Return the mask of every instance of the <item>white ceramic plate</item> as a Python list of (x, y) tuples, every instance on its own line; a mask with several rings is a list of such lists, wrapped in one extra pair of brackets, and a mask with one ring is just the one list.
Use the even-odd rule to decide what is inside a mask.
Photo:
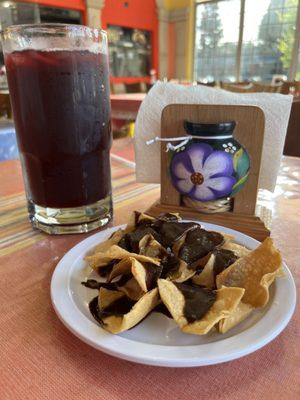
[[(84, 240), (71, 249), (59, 262), (53, 274), (51, 285), (51, 296), (54, 309), (61, 320), (69, 330), (83, 341), (97, 349), (116, 357), (143, 364), (173, 367), (191, 367), (215, 364), (239, 358), (255, 351), (264, 346), (276, 337), (287, 325), (294, 311), (296, 300), (296, 288), (291, 274), (285, 263), (283, 267), (285, 272), (285, 278), (278, 278), (271, 288), (270, 293), (270, 301), (265, 308), (257, 310), (244, 321), (224, 335), (215, 332), (202, 336), (191, 335), (182, 333), (174, 322), (163, 315), (158, 313), (152, 313), (141, 323), (132, 329), (119, 335), (112, 335), (101, 328), (89, 313), (88, 302), (97, 295), (97, 291), (84, 287), (80, 282), (90, 278), (99, 278), (90, 269), (84, 260), (84, 256), (92, 250), (95, 245), (105, 240), (116, 230), (124, 226), (119, 226), (102, 231)], [(218, 231), (235, 235), (237, 242), (251, 249), (258, 246), (259, 242), (252, 238), (236, 231), (213, 224), (202, 224), (206, 229)]]

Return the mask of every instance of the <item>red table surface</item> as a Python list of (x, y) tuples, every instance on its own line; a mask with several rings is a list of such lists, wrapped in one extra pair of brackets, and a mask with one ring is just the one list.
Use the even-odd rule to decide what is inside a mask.
[[(145, 366), (116, 359), (90, 347), (71, 334), (58, 319), (52, 307), (49, 293), (51, 276), (57, 263), (67, 250), (88, 235), (49, 236), (32, 230), (28, 223), (18, 161), (0, 164), (0, 254), (1, 268), (0, 291), (1, 295), (0, 310), (0, 400), (68, 399), (88, 400), (145, 399), (184, 400), (215, 399), (292, 400), (300, 398), (300, 360), (299, 307), (287, 328), (271, 343), (253, 354), (232, 362), (208, 367), (176, 369)], [(272, 234), (276, 244), (282, 250), (283, 256), (293, 273), (299, 288), (300, 224), (300, 160), (295, 158), (285, 158), (282, 164), (273, 206), (274, 216)], [(113, 178), (115, 209), (115, 224), (124, 223), (133, 209), (145, 209), (158, 197), (159, 191), (156, 185), (143, 185), (135, 182), (134, 170), (128, 164), (113, 160)]]

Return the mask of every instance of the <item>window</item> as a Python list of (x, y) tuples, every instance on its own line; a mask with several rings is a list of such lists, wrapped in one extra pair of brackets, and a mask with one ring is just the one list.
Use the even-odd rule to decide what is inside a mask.
[[(215, 80), (229, 81), (244, 80), (271, 81), (273, 75), (284, 75), (290, 79), (295, 79), (290, 74), (290, 68), (292, 64), (292, 55), (295, 37), (297, 12), (300, 2), (296, 0), (215, 0), (198, 3), (196, 7), (196, 26), (194, 72), (195, 79), (204, 81)], [(209, 21), (208, 10), (212, 15), (212, 9), (215, 23), (212, 28), (205, 28), (209, 25), (205, 20)], [(203, 38), (205, 38), (204, 43), (214, 43), (209, 53), (203, 44)], [(298, 65), (298, 77), (300, 74), (299, 60)], [(212, 66), (206, 68), (206, 64)], [(241, 9), (243, 14), (239, 14)], [(231, 50), (229, 54), (227, 49)]]
[(291, 57), (294, 41), (294, 34), (297, 11), (298, 0), (258, 0), (255, 5), (253, 1), (247, 0), (245, 6), (245, 15), (243, 39), (242, 54), (242, 62), (241, 77), (243, 80), (248, 79), (268, 81), (272, 80), (273, 75), (280, 74), (288, 76), (291, 63)]
[(209, 81), (223, 79), (231, 81), (235, 80), (236, 70), (236, 56), (239, 34), (240, 6), (240, 0), (226, 0), (219, 2), (209, 2), (197, 5), (196, 14), (196, 32), (195, 55), (195, 75), (199, 81)]

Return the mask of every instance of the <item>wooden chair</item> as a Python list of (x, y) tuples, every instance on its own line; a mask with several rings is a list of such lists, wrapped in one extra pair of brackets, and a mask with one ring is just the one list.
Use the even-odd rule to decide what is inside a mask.
[[(300, 93), (300, 81), (286, 81), (282, 83), (281, 91), (279, 91), (283, 94), (293, 94), (293, 91), (297, 97), (297, 93)], [(298, 96), (299, 98), (299, 95)]]
[(0, 92), (0, 117), (6, 117), (10, 119), (12, 118), (12, 111), (11, 107), (9, 94)]
[(254, 92), (252, 83), (250, 83), (243, 85), (239, 84), (237, 85), (233, 83), (221, 82), (220, 81), (220, 85), (221, 89), (226, 90), (231, 92), (240, 93), (249, 93)]
[(206, 82), (197, 81), (197, 85), (201, 85), (211, 87), (215, 87), (217, 85), (216, 81)]
[(283, 84), (284, 83), (280, 82), (277, 84), (273, 85), (269, 84), (266, 84), (254, 82), (252, 83), (253, 91), (256, 92), (260, 92), (275, 93), (279, 93), (281, 92), (281, 88)]
[(284, 155), (300, 157), (300, 99), (298, 100), (294, 100), (292, 105), (290, 117), (288, 125), (287, 134), (284, 149)]
[(141, 84), (140, 82), (136, 82), (136, 83), (125, 84), (126, 93), (141, 93), (142, 91)]

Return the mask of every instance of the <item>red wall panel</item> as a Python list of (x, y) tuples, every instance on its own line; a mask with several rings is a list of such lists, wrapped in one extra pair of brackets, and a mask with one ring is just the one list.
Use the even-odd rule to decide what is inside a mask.
[[(106, 29), (109, 24), (146, 30), (151, 31), (152, 41), (152, 65), (158, 72), (158, 23), (155, 0), (130, 0), (126, 1), (122, 0), (106, 0), (104, 8), (101, 16), (103, 29)], [(113, 78), (113, 80), (117, 80), (117, 78)], [(118, 81), (122, 80), (119, 77)]]
[(77, 10), (81, 10), (81, 11), (85, 10), (85, 1), (83, 0), (20, 0), (23, 2), (27, 2), (40, 4), (45, 6), (63, 8)]

